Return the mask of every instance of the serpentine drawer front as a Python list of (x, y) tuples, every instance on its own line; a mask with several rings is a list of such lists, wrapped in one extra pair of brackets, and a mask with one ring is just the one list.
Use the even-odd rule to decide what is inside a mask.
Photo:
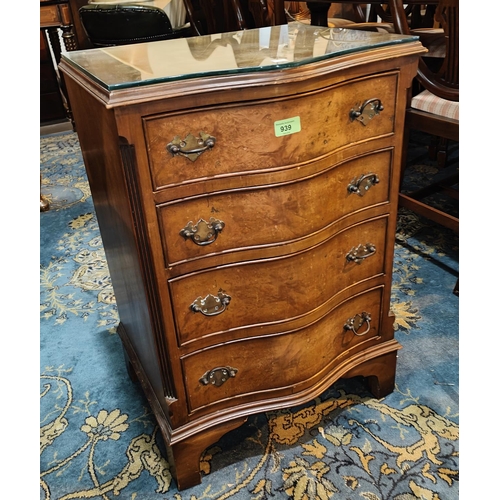
[[(229, 330), (268, 323), (306, 314), (328, 301), (333, 296), (345, 288), (372, 277), (382, 275), (384, 270), (387, 217), (382, 217), (352, 227), (305, 251), (272, 259), (240, 263), (186, 275), (170, 281), (171, 293), (180, 345), (208, 336), (221, 337)], [(226, 308), (219, 307), (216, 311), (209, 310), (205, 313), (191, 306), (198, 297), (209, 300), (209, 296), (218, 297), (220, 292), (220, 297), (229, 296), (231, 301)], [(353, 255), (356, 250), (359, 254), (358, 259)], [(225, 340), (216, 338), (216, 342)]]
[[(394, 389), (397, 350), (390, 304), (402, 134), (407, 95), (423, 49), (416, 37), (315, 27), (293, 22), (286, 25), (196, 38), (64, 53), (60, 67), (64, 74), (112, 280), (120, 321), (118, 332), (124, 346), (130, 373), (136, 373), (169, 449), (167, 457), (180, 490), (201, 482), (200, 458), (203, 451), (254, 413), (302, 405), (317, 397), (341, 377), (363, 376), (375, 397), (383, 397)], [(168, 56), (175, 51), (177, 63), (172, 65)]]
[[(217, 345), (212, 348), (193, 353), (182, 359), (188, 400), (191, 412), (209, 405), (217, 405), (217, 409), (234, 404), (231, 400), (236, 397), (244, 399), (254, 392), (266, 392), (261, 397), (270, 397), (273, 393), (282, 390), (295, 391), (314, 383), (328, 372), (335, 360), (347, 350), (352, 354), (367, 344), (372, 344), (379, 339), (380, 308), (382, 289), (376, 288), (343, 303), (319, 320), (300, 329), (286, 330), (282, 334), (255, 338), (245, 339), (231, 343)], [(226, 379), (217, 386), (213, 380), (206, 380), (202, 377), (217, 367), (228, 367)], [(357, 317), (363, 318), (356, 329), (349, 326)], [(229, 374), (229, 368), (233, 368), (233, 375)]]
[(281, 244), (305, 238), (328, 227), (345, 216), (376, 206), (389, 203), (392, 150), (385, 150), (346, 161), (337, 166), (328, 164), (327, 168), (294, 182), (289, 179), (269, 186), (233, 190), (160, 205), (158, 211), (162, 229), (162, 240), (166, 259), (165, 266), (172, 266), (176, 263), (232, 250)]
[[(275, 169), (310, 161), (346, 145), (394, 133), (395, 87), (398, 73), (392, 72), (337, 85), (301, 95), (242, 105), (229, 105), (162, 117), (145, 118), (145, 126), (154, 190), (184, 182), (256, 170)], [(174, 154), (166, 147), (177, 137), (184, 140), (189, 134), (199, 139), (200, 130), (216, 140), (214, 144), (198, 156), (194, 155), (195, 161), (181, 154)], [(275, 134), (275, 122), (300, 115), (301, 133), (288, 135), (286, 140)], [(353, 115), (361, 109), (373, 109), (371, 117), (359, 122)], [(206, 146), (196, 144), (187, 150), (202, 149)], [(371, 102), (363, 108), (363, 104), (375, 99), (375, 103)]]

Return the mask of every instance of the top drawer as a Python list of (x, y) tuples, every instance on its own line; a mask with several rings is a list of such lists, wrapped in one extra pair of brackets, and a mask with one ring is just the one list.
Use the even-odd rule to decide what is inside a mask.
[[(259, 170), (284, 168), (319, 158), (343, 146), (393, 133), (397, 78), (398, 72), (357, 79), (313, 92), (270, 101), (263, 101), (239, 105), (232, 104), (216, 108), (144, 117), (144, 123), (153, 189), (158, 190), (183, 183)], [(189, 135), (200, 139), (200, 132), (214, 138), (215, 145), (198, 154), (190, 155), (194, 160), (180, 154), (173, 155), (167, 148), (170, 143), (186, 139)], [(276, 122), (293, 119), (292, 133), (283, 136)], [(194, 146), (186, 146), (186, 152), (205, 148), (204, 144), (198, 145), (195, 140)], [(364, 111), (358, 120), (353, 117), (353, 112)]]

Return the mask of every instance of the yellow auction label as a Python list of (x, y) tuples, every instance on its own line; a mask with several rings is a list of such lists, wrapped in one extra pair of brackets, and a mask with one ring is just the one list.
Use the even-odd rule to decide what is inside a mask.
[(291, 118), (277, 121), (274, 122), (275, 136), (278, 137), (291, 134), (296, 133), (301, 131), (300, 117), (296, 116)]

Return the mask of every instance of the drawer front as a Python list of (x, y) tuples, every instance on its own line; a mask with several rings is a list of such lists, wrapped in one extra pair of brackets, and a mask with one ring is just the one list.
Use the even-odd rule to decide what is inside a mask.
[[(219, 335), (230, 330), (284, 321), (304, 315), (319, 307), (344, 288), (369, 278), (383, 273), (387, 221), (387, 217), (381, 217), (348, 228), (322, 243), (310, 249), (290, 256), (230, 265), (170, 280), (170, 286), (179, 343), (182, 345), (203, 337), (213, 336), (214, 343), (220, 341)], [(364, 247), (358, 251), (358, 260), (352, 260), (352, 250), (360, 245)]]
[(205, 196), (186, 201), (166, 204), (158, 208), (166, 266), (172, 266), (176, 263), (237, 249), (270, 245), (294, 241), (321, 230), (340, 218), (365, 208), (388, 202), (389, 198), (391, 163), (391, 149), (349, 161), (337, 167), (304, 180), (267, 188), (258, 188)]
[(216, 403), (234, 405), (234, 398), (252, 394), (253, 399), (267, 397), (264, 393), (289, 388), (291, 392), (304, 389), (326, 375), (335, 365), (335, 360), (348, 349), (351, 356), (365, 346), (367, 341), (374, 342), (379, 335), (380, 321), (380, 308), (383, 286), (366, 292), (343, 303), (319, 321), (303, 329), (280, 335), (244, 340), (217, 346), (185, 357), (182, 361), (188, 401), (191, 411)]
[(68, 5), (45, 5), (40, 7), (40, 27), (45, 28), (71, 24), (71, 18), (69, 13), (69, 9)]
[[(341, 146), (393, 133), (397, 72), (365, 78), (341, 84), (318, 91), (277, 100), (243, 105), (232, 105), (211, 109), (143, 118), (153, 185), (156, 190), (180, 183), (258, 170), (273, 169), (308, 161), (330, 153)], [(382, 104), (384, 109), (370, 119), (366, 117), (363, 122), (351, 118), (351, 111), (358, 111), (364, 102), (377, 98)], [(178, 146), (186, 152), (207, 148), (203, 153), (193, 153), (194, 162), (188, 157), (173, 153), (166, 148), (170, 144), (190, 136), (201, 141), (201, 145)], [(300, 131), (286, 135), (282, 135), (276, 122), (296, 118), (292, 130), (299, 130), (297, 125), (300, 118)], [(214, 138), (215, 144), (211, 149), (200, 132)], [(362, 109), (367, 110), (377, 103), (372, 103)]]

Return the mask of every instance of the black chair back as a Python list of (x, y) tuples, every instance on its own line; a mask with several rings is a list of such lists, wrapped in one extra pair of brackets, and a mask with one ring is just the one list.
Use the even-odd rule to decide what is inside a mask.
[(131, 4), (121, 5), (90, 4), (82, 6), (79, 10), (80, 19), (90, 41), (94, 47), (104, 47), (138, 43), (190, 36), (191, 32), (190, 28), (173, 29), (170, 21), (164, 10), (156, 7)]

